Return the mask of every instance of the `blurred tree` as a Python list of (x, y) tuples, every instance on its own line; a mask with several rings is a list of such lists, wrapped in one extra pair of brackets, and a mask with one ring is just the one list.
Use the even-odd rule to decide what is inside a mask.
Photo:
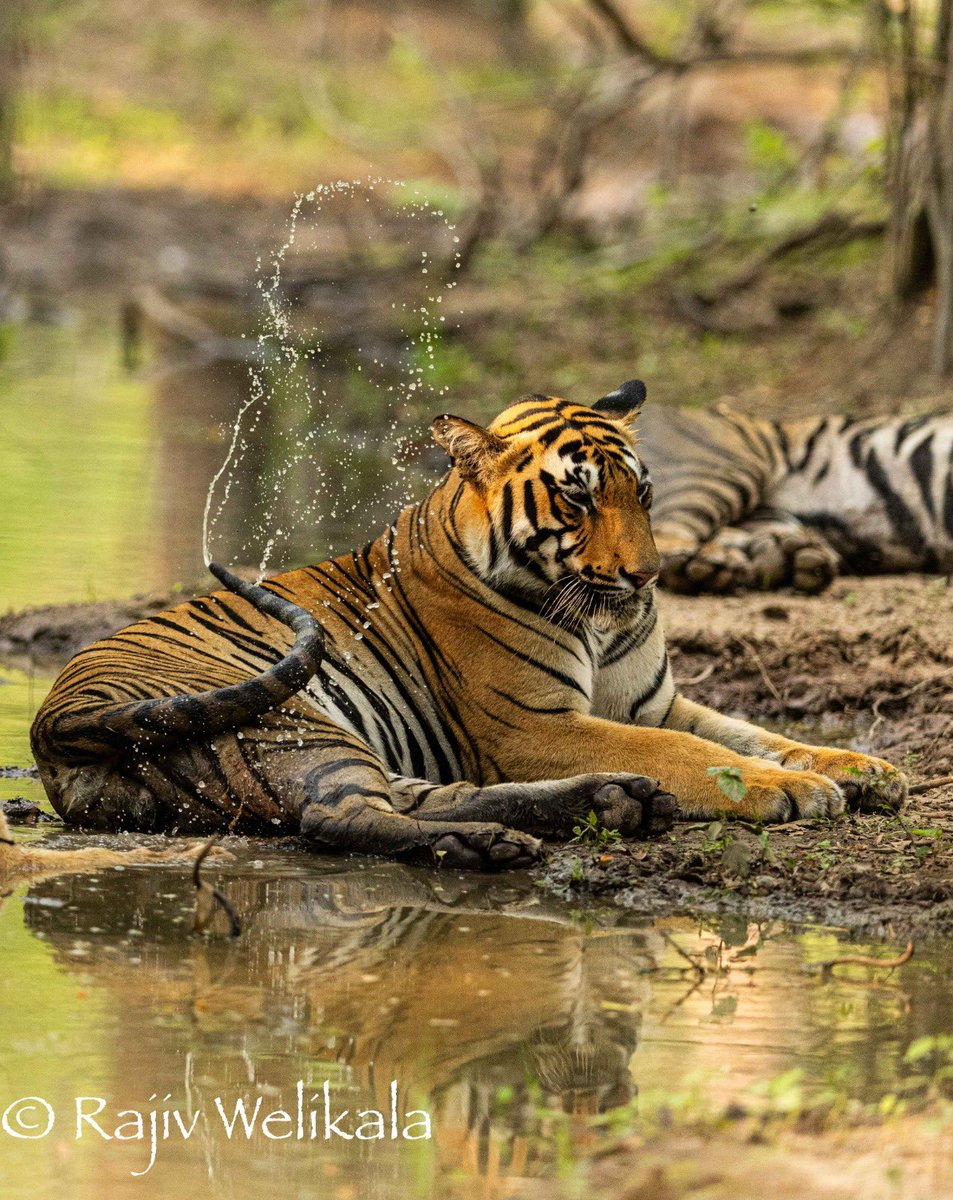
[(935, 283), (937, 292), (932, 366), (941, 375), (953, 370), (953, 0), (932, 0), (929, 4), (910, 0), (877, 0), (891, 89), (888, 168), (891, 209), (890, 240), (893, 293), (903, 302), (915, 298)]
[(0, 204), (8, 202), (12, 196), (15, 183), (13, 157), (16, 68), (21, 50), (20, 27), (20, 0), (0, 0)]

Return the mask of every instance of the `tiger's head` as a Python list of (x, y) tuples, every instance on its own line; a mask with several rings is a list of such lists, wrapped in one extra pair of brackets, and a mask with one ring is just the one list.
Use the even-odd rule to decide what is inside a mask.
[(454, 488), (453, 524), (473, 569), (490, 587), (530, 598), (551, 619), (569, 622), (585, 621), (605, 630), (627, 625), (650, 600), (661, 564), (648, 521), (653, 489), (646, 469), (637, 454), (634, 422), (646, 394), (642, 381), (630, 381), (589, 407), (535, 394), (505, 409), (487, 428), (448, 414), (433, 421), (433, 435), (453, 460), (450, 481)]

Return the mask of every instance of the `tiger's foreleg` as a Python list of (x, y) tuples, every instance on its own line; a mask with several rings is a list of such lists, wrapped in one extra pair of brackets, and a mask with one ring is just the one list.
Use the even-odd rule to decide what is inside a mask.
[(428, 821), (454, 820), (499, 822), (544, 838), (568, 837), (577, 823), (594, 811), (601, 826), (634, 837), (655, 835), (671, 828), (676, 812), (674, 797), (659, 789), (657, 781), (646, 776), (594, 772), (566, 778), (479, 786), (466, 782), (439, 785), (423, 780), (391, 775), (392, 803), (401, 811)]
[[(721, 732), (713, 728), (708, 736), (693, 735), (687, 730), (626, 724), (576, 712), (536, 720), (521, 738), (506, 738), (494, 748), (494, 758), (510, 779), (534, 780), (544, 774), (554, 777), (570, 776), (599, 769), (643, 773), (659, 780), (661, 787), (674, 796), (681, 816), (703, 818), (725, 815), (762, 821), (783, 822), (802, 817), (835, 816), (844, 809), (844, 795), (833, 780), (809, 769), (791, 770), (750, 751), (742, 753), (715, 742), (712, 736)], [(712, 768), (734, 767), (745, 786), (742, 798), (730, 798), (720, 787)]]
[(725, 747), (731, 751), (776, 762), (786, 770), (816, 772), (837, 783), (849, 807), (866, 811), (881, 809), (899, 809), (907, 797), (908, 783), (906, 777), (887, 761), (852, 751), (800, 743), (747, 722), (728, 717), (679, 695), (675, 699), (665, 724), (667, 728), (690, 733)]

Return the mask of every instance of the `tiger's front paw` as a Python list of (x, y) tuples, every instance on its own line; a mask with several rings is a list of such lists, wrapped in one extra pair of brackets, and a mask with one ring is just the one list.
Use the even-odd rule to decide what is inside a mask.
[(686, 574), (686, 567), (698, 552), (699, 546), (698, 540), (679, 530), (667, 529), (662, 525), (653, 527), (653, 535), (660, 558), (659, 582), (663, 587), (675, 592), (683, 593), (695, 591), (692, 582)]
[(903, 773), (884, 760), (854, 752), (822, 749), (815, 750), (812, 764), (814, 769), (837, 783), (844, 794), (848, 809), (862, 812), (897, 811), (904, 805), (908, 794), (908, 779)]
[(621, 774), (607, 774), (587, 777), (593, 782), (592, 808), (604, 828), (616, 830), (625, 836), (634, 837), (658, 836), (671, 828), (677, 815), (676, 801), (672, 795), (659, 789), (658, 781), (644, 776)]
[(766, 760), (748, 760), (736, 775), (732, 774), (731, 786), (727, 791), (721, 787), (714, 800), (699, 806), (679, 801), (682, 815), (691, 817), (724, 816), (770, 823), (783, 823), (804, 818), (829, 818), (838, 816), (844, 811), (845, 799), (837, 783), (818, 772), (806, 770), (785, 770)]
[(837, 783), (825, 775), (810, 771), (790, 771), (777, 768), (742, 772), (748, 789), (745, 798), (751, 806), (755, 819), (775, 823), (783, 823), (804, 818), (829, 818), (838, 816), (844, 811), (845, 798)]

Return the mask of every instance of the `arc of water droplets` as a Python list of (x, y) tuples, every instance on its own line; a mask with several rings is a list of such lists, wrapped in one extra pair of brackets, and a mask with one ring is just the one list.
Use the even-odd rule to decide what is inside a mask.
[[(258, 259), (258, 286), (264, 301), (263, 327), (258, 335), (259, 362), (249, 368), (250, 391), (236, 415), (224, 461), (210, 482), (203, 514), (203, 555), (206, 566), (211, 560), (211, 535), (231, 495), (240, 467), (269, 404), (276, 403), (282, 387), (294, 401), (304, 400), (303, 408), (312, 419), (312, 426), (273, 470), (264, 490), (265, 511), (246, 536), (260, 538), (259, 579), (264, 574), (278, 540), (291, 531), (276, 526), (274, 515), (291, 472), (307, 459), (317, 482), (311, 500), (292, 499), (293, 526), (308, 519), (319, 525), (326, 516), (336, 519), (342, 512), (353, 512), (362, 501), (359, 496), (347, 507), (347, 495), (328, 496), (333, 480), (313, 455), (317, 438), (333, 434), (337, 443), (339, 467), (345, 468), (368, 449), (368, 433), (357, 437), (334, 427), (326, 388), (316, 388), (299, 371), (322, 350), (320, 329), (312, 351), (302, 351), (293, 335), (289, 305), (281, 297), (281, 272), (288, 254), (295, 243), (305, 205), (320, 213), (327, 202), (342, 197), (352, 200), (361, 192), (369, 205), (371, 192), (381, 186), (407, 188), (401, 180), (371, 179), (327, 183), (296, 197), (288, 219), (288, 233), (284, 244), (272, 254), (267, 279)], [(436, 400), (448, 391), (448, 387), (430, 388), (424, 380), (424, 366), (412, 362), (414, 348), (425, 356), (427, 370), (434, 370), (440, 326), (447, 324), (442, 312), (436, 320), (436, 306), (443, 303), (442, 291), (454, 288), (455, 280), (442, 285), (430, 277), (431, 257), (427, 250), (421, 252), (421, 277), (429, 277), (420, 304), (400, 305), (420, 328), (416, 334), (401, 329), (409, 356), (400, 370), (409, 376), (402, 389), (410, 396), (429, 389)], [(378, 501), (392, 499), (398, 508), (408, 501), (410, 488), (405, 460), (409, 439), (399, 432), (399, 417), (393, 408), (401, 390), (391, 382), (384, 391), (389, 417), (385, 438), (390, 440), (395, 479), (386, 480)], [(398, 209), (398, 215), (427, 215), (441, 221), (457, 246), (460, 242), (444, 213), (414, 191), (410, 201)], [(385, 385), (372, 379), (359, 362), (352, 365), (380, 394)], [(272, 365), (280, 376), (271, 386), (266, 375)], [(242, 426), (250, 410), (255, 410), (247, 429)], [(373, 367), (384, 368), (376, 357), (370, 356)], [(216, 491), (224, 478), (221, 495), (216, 504)], [(454, 251), (455, 266), (459, 265), (459, 251)], [(323, 500), (329, 503), (323, 511), (318, 507)], [(242, 552), (250, 551), (247, 539)]]

